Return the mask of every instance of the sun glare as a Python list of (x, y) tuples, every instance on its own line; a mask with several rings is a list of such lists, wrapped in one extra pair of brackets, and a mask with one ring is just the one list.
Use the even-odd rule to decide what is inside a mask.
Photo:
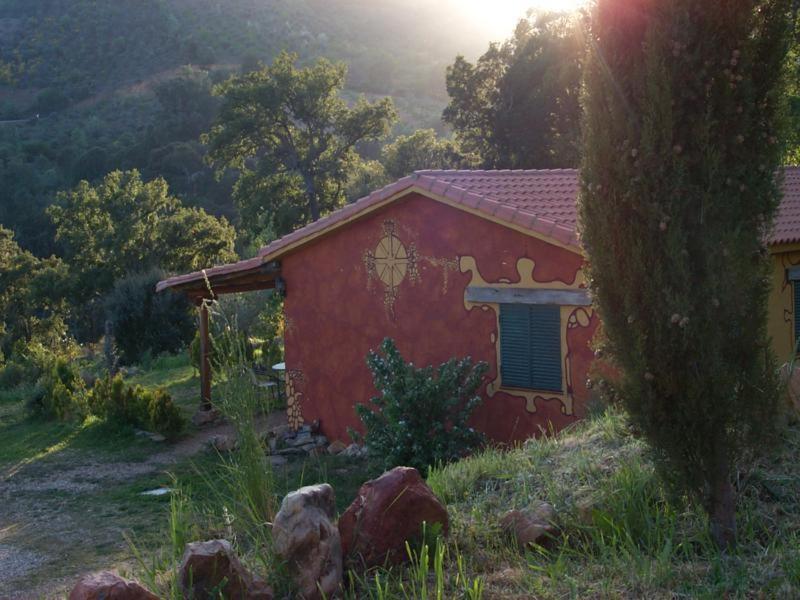
[(548, 11), (558, 11), (569, 12), (574, 11), (588, 4), (589, 0), (461, 0), (457, 3), (473, 18), (484, 26), (490, 32), (494, 39), (502, 39), (509, 36), (519, 19), (525, 16), (526, 12), (530, 9)]

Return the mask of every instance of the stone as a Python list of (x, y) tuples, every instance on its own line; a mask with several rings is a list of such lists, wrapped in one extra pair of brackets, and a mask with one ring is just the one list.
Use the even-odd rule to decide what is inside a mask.
[(355, 458), (360, 458), (366, 456), (366, 449), (362, 447), (355, 443), (352, 443), (344, 449), (341, 453), (344, 456)]
[(223, 435), (221, 434), (212, 436), (209, 440), (210, 447), (220, 453), (225, 453), (233, 451), (236, 447), (236, 440), (233, 436)]
[(545, 502), (541, 502), (535, 507), (522, 510), (510, 510), (503, 515), (500, 520), (501, 528), (521, 547), (532, 545), (543, 545), (549, 542), (558, 532), (555, 522), (556, 514), (553, 506)]
[(187, 544), (181, 563), (178, 576), (183, 596), (195, 600), (216, 600), (221, 597), (231, 600), (272, 600), (274, 596), (270, 587), (261, 579), (253, 576), (241, 563), (227, 540), (219, 539)]
[(299, 433), (293, 437), (288, 438), (287, 437), (285, 441), (288, 446), (294, 447), (298, 447), (313, 443), (313, 438), (310, 432), (302, 432), (304, 433)]
[(277, 439), (283, 438), (291, 434), (291, 429), (288, 425), (284, 424), (285, 425), (280, 425), (270, 430), (269, 434), (273, 437)]
[(343, 452), (347, 447), (342, 441), (336, 440), (330, 444), (327, 448), (328, 454), (333, 455), (337, 455)]
[(276, 455), (281, 456), (301, 456), (305, 454), (305, 451), (300, 448), (288, 447), (289, 448), (284, 448), (277, 450)]
[(288, 460), (285, 456), (275, 455), (271, 455), (269, 458), (270, 463), (273, 467), (280, 466), (287, 464)]
[(137, 437), (142, 437), (147, 438), (154, 442), (163, 442), (167, 439), (163, 435), (153, 432), (142, 430), (134, 430), (134, 432)]
[(196, 427), (201, 428), (215, 423), (220, 417), (219, 411), (213, 408), (207, 409), (200, 408), (196, 411), (191, 420)]
[(158, 597), (135, 582), (126, 580), (108, 571), (91, 574), (88, 574), (81, 578), (69, 595), (69, 600), (158, 600)]
[(412, 542), (421, 536), (424, 522), (430, 532), (438, 525), (442, 534), (446, 535), (449, 527), (448, 513), (445, 507), (423, 480), (418, 471), (408, 467), (397, 467), (362, 485), (355, 500), (341, 516), (338, 523), (344, 555), (349, 562), (359, 564), (367, 568), (382, 565), (386, 562), (395, 564), (408, 560), (406, 541)]
[(334, 596), (341, 585), (343, 572), (342, 551), (339, 532), (333, 524), (335, 509), (334, 490), (328, 483), (304, 487), (290, 493), (283, 499), (280, 509), (275, 517), (272, 530), (274, 549), (286, 561), (300, 597), (306, 600), (319, 600)]

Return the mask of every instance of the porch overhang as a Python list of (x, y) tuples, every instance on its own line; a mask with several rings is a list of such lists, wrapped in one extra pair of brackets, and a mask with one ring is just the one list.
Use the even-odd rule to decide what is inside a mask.
[(159, 282), (156, 286), (156, 291), (161, 292), (167, 290), (184, 293), (197, 304), (203, 300), (212, 300), (221, 295), (235, 293), (275, 288), (280, 278), (281, 266), (279, 261), (265, 261), (263, 257), (258, 256), (253, 258), (177, 276), (172, 277)]

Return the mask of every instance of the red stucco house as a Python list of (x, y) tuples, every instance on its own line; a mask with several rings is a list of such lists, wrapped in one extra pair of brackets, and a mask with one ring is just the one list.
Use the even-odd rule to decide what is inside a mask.
[[(361, 426), (353, 407), (376, 394), (365, 358), (386, 336), (394, 339), (405, 358), (419, 365), (438, 364), (450, 358), (468, 355), (491, 365), (474, 424), (497, 442), (522, 440), (543, 430), (559, 429), (584, 415), (589, 395), (586, 384), (594, 355), (589, 345), (599, 323), (588, 297), (583, 272), (584, 259), (576, 234), (579, 179), (576, 169), (535, 171), (419, 171), (264, 247), (254, 258), (160, 281), (156, 289), (182, 291), (199, 303), (201, 332), (208, 330), (208, 314), (203, 299), (227, 293), (275, 287), (285, 292), (285, 347), (289, 422), (294, 426), (317, 420), (329, 439), (347, 439), (348, 428)], [(779, 361), (791, 360), (800, 345), (800, 169), (795, 167), (783, 171), (783, 198), (769, 242), (773, 271), (769, 308), (769, 333)], [(202, 397), (210, 399), (210, 374), (205, 347)]]
[(157, 288), (183, 291), (197, 300), (216, 294), (278, 286), (285, 291), (285, 347), (289, 423), (294, 426), (317, 420), (328, 439), (347, 439), (348, 428), (361, 426), (353, 405), (367, 401), (375, 392), (365, 358), (386, 336), (394, 339), (405, 358), (419, 365), (438, 364), (450, 358), (468, 355), (491, 365), (483, 391), (484, 401), (474, 416), (475, 425), (496, 441), (521, 440), (550, 427), (561, 428), (584, 415), (588, 396), (586, 381), (593, 354), (589, 344), (599, 322), (590, 304), (582, 271), (583, 259), (576, 235), (577, 174), (572, 170), (541, 171), (423, 171), (403, 179), (264, 247), (255, 258), (165, 280)]

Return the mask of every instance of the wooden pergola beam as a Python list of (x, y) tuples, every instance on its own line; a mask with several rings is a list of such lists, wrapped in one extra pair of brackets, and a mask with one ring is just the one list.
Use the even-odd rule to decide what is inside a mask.
[(204, 301), (199, 304), (199, 326), (200, 348), (200, 368), (201, 390), (201, 405), (204, 410), (209, 410), (212, 408), (211, 397), (211, 376), (210, 353), (209, 318), (208, 304)]
[[(278, 260), (259, 264), (256, 259), (249, 259), (232, 265), (227, 265), (169, 279), (159, 283), (157, 287), (159, 291), (168, 290), (183, 293), (198, 306), (198, 313), (200, 348), (200, 366), (201, 409), (208, 410), (212, 408), (211, 393), (212, 384), (210, 331), (209, 326), (209, 303), (221, 295), (234, 293), (276, 288), (276, 280), (280, 279), (281, 265)], [(280, 289), (285, 292), (285, 282)]]

